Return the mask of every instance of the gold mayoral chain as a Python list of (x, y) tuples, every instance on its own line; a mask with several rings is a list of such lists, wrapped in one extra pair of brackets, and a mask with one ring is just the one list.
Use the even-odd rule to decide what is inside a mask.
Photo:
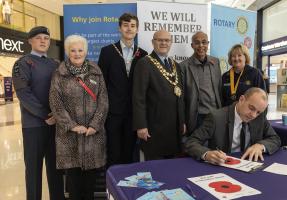
[[(149, 55), (148, 56), (148, 57), (151, 61), (158, 69), (160, 72), (165, 78), (168, 82), (174, 86), (174, 94), (179, 97), (180, 97), (182, 93), (181, 88), (177, 85), (178, 83), (178, 76), (177, 74), (175, 62), (172, 59), (172, 73), (169, 73), (157, 60), (153, 58)], [(174, 77), (175, 77), (175, 79), (174, 81), (170, 79)]]
[[(125, 62), (125, 60), (122, 54), (115, 44), (111, 44), (113, 45), (115, 49), (118, 53), (124, 60)], [(131, 61), (132, 61), (137, 54), (138, 51), (139, 53), (139, 47), (137, 47), (137, 49), (133, 55)], [(129, 62), (126, 62), (126, 64), (129, 64)]]

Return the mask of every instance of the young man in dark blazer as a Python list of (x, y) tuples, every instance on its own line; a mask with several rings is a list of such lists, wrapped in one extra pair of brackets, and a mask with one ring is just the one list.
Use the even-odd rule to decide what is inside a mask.
[(139, 24), (137, 16), (125, 12), (119, 19), (119, 31), (121, 34), (121, 38), (118, 42), (102, 48), (100, 54), (98, 63), (103, 73), (108, 92), (109, 102), (109, 111), (105, 126), (107, 133), (108, 166), (116, 164), (129, 163), (133, 162), (133, 156), (135, 149), (136, 137), (136, 133), (132, 131), (132, 92), (133, 74), (135, 66), (138, 60), (148, 54), (147, 52), (137, 46), (134, 42), (138, 29)]
[[(256, 160), (264, 160), (263, 153), (272, 154), (278, 150), (281, 143), (280, 139), (268, 122), (264, 113), (268, 103), (267, 95), (265, 91), (259, 88), (253, 87), (246, 91), (244, 95), (241, 95), (240, 100), (227, 107), (212, 111), (206, 118), (201, 126), (193, 132), (186, 142), (186, 151), (193, 157), (198, 160), (202, 159), (213, 164), (218, 164), (223, 163), (226, 159), (226, 153), (242, 152), (242, 159)], [(204, 146), (205, 141), (208, 141), (208, 147)]]

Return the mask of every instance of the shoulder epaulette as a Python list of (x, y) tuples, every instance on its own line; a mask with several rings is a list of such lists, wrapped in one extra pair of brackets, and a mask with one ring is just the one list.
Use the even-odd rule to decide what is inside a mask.
[(28, 55), (26, 54), (27, 55), (23, 55), (19, 58), (18, 59), (16, 62), (25, 60), (26, 58), (27, 60)]

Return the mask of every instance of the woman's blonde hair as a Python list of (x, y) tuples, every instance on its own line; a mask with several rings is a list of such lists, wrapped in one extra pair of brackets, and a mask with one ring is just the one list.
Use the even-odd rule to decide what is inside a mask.
[(228, 62), (231, 66), (232, 64), (232, 54), (234, 54), (236, 52), (242, 53), (245, 57), (246, 61), (246, 65), (247, 63), (249, 66), (250, 62), (250, 58), (249, 51), (245, 45), (239, 44), (237, 44), (233, 46), (230, 50), (228, 54)]

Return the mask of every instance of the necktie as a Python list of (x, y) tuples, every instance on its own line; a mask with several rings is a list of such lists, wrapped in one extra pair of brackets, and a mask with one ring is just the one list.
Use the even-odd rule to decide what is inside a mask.
[(164, 60), (164, 64), (167, 70), (168, 69), (169, 71), (170, 67), (170, 63), (169, 65), (168, 59), (165, 58)]
[(244, 152), (245, 148), (245, 141), (246, 127), (246, 123), (244, 122), (242, 122), (242, 125), (240, 133), (240, 146), (241, 152)]

